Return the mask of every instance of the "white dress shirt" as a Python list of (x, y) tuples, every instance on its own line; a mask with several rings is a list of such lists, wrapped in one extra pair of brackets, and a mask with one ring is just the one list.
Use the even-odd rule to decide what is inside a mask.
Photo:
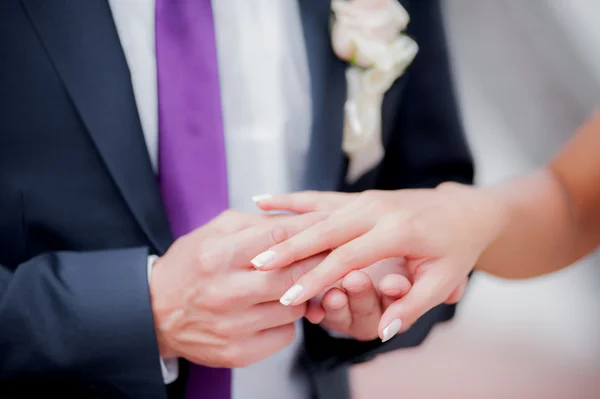
[[(300, 16), (296, 1), (266, 0), (219, 0), (213, 2), (213, 9), (217, 43), (228, 173), (229, 203), (232, 208), (257, 212), (251, 198), (255, 194), (287, 192), (302, 189), (302, 180), (309, 144), (312, 118), (311, 113), (309, 76)], [(129, 67), (139, 115), (153, 167), (157, 170), (158, 138), (156, 66), (154, 32), (154, 0), (109, 0), (116, 26)], [(302, 341), (302, 330), (298, 328), (298, 338), (294, 344), (263, 361), (246, 368), (233, 370), (233, 399), (304, 399), (309, 397), (308, 385), (293, 369), (296, 354)], [(162, 368), (166, 384), (176, 378), (176, 373)]]

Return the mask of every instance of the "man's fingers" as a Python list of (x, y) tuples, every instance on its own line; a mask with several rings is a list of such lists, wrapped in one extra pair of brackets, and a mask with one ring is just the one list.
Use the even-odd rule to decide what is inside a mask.
[(382, 313), (381, 306), (380, 297), (372, 282), (371, 278), (367, 274), (362, 271), (357, 270), (351, 272), (342, 279), (342, 287), (346, 292), (348, 299), (352, 322), (352, 336), (359, 340), (371, 340), (377, 336), (377, 325)]
[(390, 305), (398, 299), (401, 298), (409, 292), (412, 286), (408, 278), (400, 274), (388, 274), (379, 282), (379, 290), (382, 296), (381, 300), (383, 309), (387, 309)]
[(406, 295), (393, 303), (386, 309), (381, 319), (379, 326), (379, 335), (384, 342), (390, 339), (400, 331), (405, 328), (411, 325), (420, 317), (425, 313), (434, 307), (442, 303), (450, 294), (457, 284), (452, 278), (452, 269), (446, 265), (432, 265), (432, 267), (421, 275)]
[[(323, 320), (325, 316), (325, 311), (321, 305), (320, 300), (313, 299), (308, 302), (308, 304), (305, 316), (306, 319), (313, 324), (320, 324)], [(278, 305), (281, 306), (281, 304)]]
[(274, 223), (280, 220), (286, 220), (293, 216), (288, 214), (273, 214), (269, 215), (265, 214), (253, 214), (235, 210), (227, 210), (211, 221), (203, 227), (210, 229), (212, 235), (226, 236), (260, 225), (268, 223)]
[(349, 299), (349, 303), (354, 315), (358, 315), (360, 316), (369, 314), (378, 309), (379, 302), (377, 293), (369, 276), (361, 270), (355, 270), (346, 275), (342, 280), (341, 285), (348, 295)]
[[(341, 213), (339, 214), (333, 214), (326, 219), (319, 222), (281, 243), (273, 246), (266, 251), (256, 256), (251, 262), (256, 268), (265, 271), (288, 266), (294, 262), (340, 246), (368, 231), (372, 224), (363, 218), (353, 216), (355, 214)], [(326, 284), (323, 288), (330, 284)]]
[(382, 278), (379, 284), (379, 289), (382, 294), (391, 297), (399, 298), (402, 297), (408, 293), (412, 285), (406, 276), (397, 273), (395, 274), (389, 274)]
[(352, 317), (349, 306), (347, 294), (338, 288), (332, 288), (326, 292), (321, 301), (321, 305), (325, 311), (325, 315), (321, 324), (325, 328), (339, 332), (346, 332), (350, 327), (352, 323)]
[(284, 307), (278, 302), (271, 302), (259, 304), (249, 309), (243, 316), (243, 323), (240, 327), (250, 332), (254, 331), (255, 332), (269, 329), (292, 323), (304, 317), (307, 309), (306, 304), (289, 308)]
[(284, 194), (272, 196), (257, 196), (253, 199), (259, 208), (265, 211), (286, 211), (298, 213), (304, 213), (318, 211), (333, 211), (339, 209), (353, 198), (353, 194), (321, 192), (313, 191), (306, 191), (289, 194)]
[(382, 259), (403, 256), (403, 240), (397, 235), (383, 234), (375, 229), (337, 248), (328, 255), (324, 261), (302, 277), (282, 296), (281, 301), (284, 305), (299, 304), (315, 296), (325, 288), (340, 279), (353, 270), (362, 269)]
[(265, 215), (247, 213), (235, 210), (227, 210), (209, 222), (204, 227), (209, 229), (213, 234), (222, 235), (229, 235), (238, 232), (262, 222), (265, 220)]
[(292, 323), (304, 317), (307, 309), (306, 304), (292, 307), (283, 307), (279, 302), (273, 301), (271, 302), (258, 304), (246, 309), (242, 312), (238, 311), (233, 311), (229, 317), (221, 317), (211, 327), (217, 335), (229, 339), (234, 337), (238, 339), (248, 337), (260, 331), (266, 330)]

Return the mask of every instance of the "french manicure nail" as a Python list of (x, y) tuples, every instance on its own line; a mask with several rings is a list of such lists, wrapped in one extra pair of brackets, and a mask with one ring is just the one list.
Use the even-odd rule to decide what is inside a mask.
[(262, 194), (260, 195), (256, 195), (252, 197), (253, 202), (257, 205), (260, 201), (268, 199), (272, 197), (272, 195), (268, 194)]
[(284, 293), (279, 302), (285, 306), (291, 305), (290, 304), (299, 297), (303, 290), (303, 286), (299, 284), (295, 284), (297, 285), (292, 286), (289, 290)]
[(400, 319), (394, 319), (388, 326), (384, 328), (383, 333), (383, 337), (382, 342), (386, 342), (392, 338), (398, 333), (402, 326), (402, 323)]
[(276, 253), (272, 250), (268, 250), (258, 255), (250, 261), (256, 268), (260, 268), (264, 266), (270, 262), (276, 257)]

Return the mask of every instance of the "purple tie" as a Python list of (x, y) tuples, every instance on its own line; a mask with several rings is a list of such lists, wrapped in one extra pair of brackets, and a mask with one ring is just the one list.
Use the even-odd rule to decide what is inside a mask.
[[(179, 237), (206, 223), (228, 207), (227, 177), (216, 48), (211, 4), (209, 0), (156, 0), (156, 47), (158, 94), (159, 138), (159, 178), (161, 191), (169, 222), (174, 236)], [(186, 389), (186, 399), (231, 399), (231, 370), (210, 368), (191, 364)]]

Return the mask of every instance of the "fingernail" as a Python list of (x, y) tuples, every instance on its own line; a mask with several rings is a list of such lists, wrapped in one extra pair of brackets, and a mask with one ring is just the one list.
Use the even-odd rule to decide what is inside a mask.
[(295, 284), (297, 285), (292, 286), (289, 290), (284, 293), (279, 302), (285, 306), (291, 305), (290, 304), (299, 297), (303, 290), (303, 286), (299, 284)]
[(382, 342), (386, 342), (392, 338), (398, 333), (402, 326), (402, 323), (400, 319), (394, 319), (388, 326), (384, 328), (383, 333), (383, 337)]
[(270, 262), (276, 257), (276, 253), (272, 250), (268, 250), (258, 255), (250, 261), (256, 268), (260, 268), (264, 266)]
[(262, 194), (260, 195), (256, 195), (252, 197), (253, 202), (256, 204), (258, 204), (260, 201), (271, 198), (273, 196), (269, 194)]

